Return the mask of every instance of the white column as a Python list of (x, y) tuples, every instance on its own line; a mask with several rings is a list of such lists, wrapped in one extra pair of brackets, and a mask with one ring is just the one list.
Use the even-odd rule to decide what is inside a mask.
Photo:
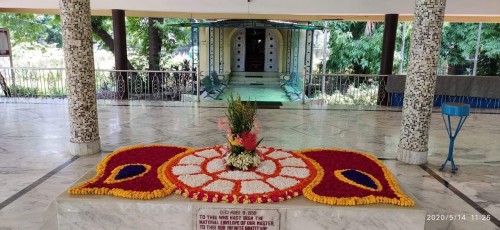
[(422, 164), (427, 163), (429, 131), (435, 90), (437, 65), (438, 65), (446, 0), (416, 0), (416, 5), (410, 49), (408, 68), (408, 75), (406, 80), (400, 139), (398, 147), (398, 160), (412, 164)]
[(101, 151), (99, 134), (95, 82), (95, 75), (91, 25), (90, 16), (90, 0), (60, 0), (60, 6), (62, 26), (63, 43), (68, 93), (68, 98), (70, 122), (70, 153), (73, 155), (85, 155), (98, 153)]

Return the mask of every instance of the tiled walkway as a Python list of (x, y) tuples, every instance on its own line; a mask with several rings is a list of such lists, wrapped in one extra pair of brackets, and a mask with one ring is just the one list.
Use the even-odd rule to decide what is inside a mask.
[[(99, 102), (99, 123), (103, 154), (75, 158), (68, 154), (69, 131), (67, 107), (63, 100), (50, 100), (51, 104), (26, 104), (4, 103), (0, 105), (0, 229), (38, 229), (44, 225), (44, 217), (54, 214), (46, 211), (51, 201), (87, 171), (95, 167), (101, 158), (120, 146), (144, 143), (159, 143), (201, 147), (224, 143), (224, 132), (217, 129), (217, 120), (224, 115), (223, 102), (194, 104), (151, 102)], [(305, 107), (284, 104), (280, 109), (258, 110), (258, 119), (262, 127), (263, 145), (294, 150), (315, 147), (329, 147), (346, 148), (373, 153), (384, 161), (398, 179), (421, 203), (429, 214), (439, 214), (466, 215), (466, 220), (450, 221), (426, 221), (426, 229), (500, 229), (499, 222), (471, 219), (483, 210), (490, 213), (493, 218), (500, 218), (500, 153), (500, 114), (472, 114), (467, 121), (456, 142), (455, 159), (460, 169), (456, 175), (438, 170), (447, 153), (448, 141), (440, 113), (432, 114), (429, 149), (429, 164), (424, 167), (403, 164), (395, 159), (400, 129), (401, 113), (392, 111), (372, 111), (328, 110), (313, 106)], [(445, 187), (439, 179), (444, 180), (452, 186)]]

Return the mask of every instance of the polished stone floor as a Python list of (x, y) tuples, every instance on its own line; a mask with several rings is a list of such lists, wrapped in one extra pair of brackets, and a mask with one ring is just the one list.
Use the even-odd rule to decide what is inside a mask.
[[(451, 174), (448, 167), (444, 173), (437, 170), (448, 152), (448, 141), (442, 118), (439, 113), (433, 113), (429, 145), (429, 163), (423, 167), (403, 164), (395, 159), (401, 118), (401, 112), (386, 109), (378, 110), (367, 108), (338, 108), (309, 105), (286, 104), (279, 109), (263, 109), (258, 111), (258, 120), (262, 126), (263, 145), (294, 150), (316, 147), (327, 147), (346, 148), (373, 153), (389, 167), (403, 186), (418, 199), (430, 215), (465, 215), (465, 220), (427, 220), (425, 229), (499, 229), (500, 205), (500, 114), (474, 114), (468, 118), (456, 142), (455, 159), (459, 167), (457, 174)], [(102, 157), (121, 146), (145, 143), (159, 143), (201, 147), (224, 143), (224, 133), (217, 129), (217, 120), (224, 115), (224, 104), (215, 102), (197, 104), (191, 103), (136, 102), (125, 103), (99, 102), (99, 124), (103, 153), (84, 157), (71, 157), (68, 150), (69, 132), (67, 108), (65, 100), (33, 100), (32, 103), (17, 103), (6, 101), (0, 105), (0, 229), (38, 229), (52, 225), (46, 221), (53, 213), (47, 211), (52, 200), (87, 171), (95, 166)], [(495, 220), (482, 220), (480, 211), (490, 213)]]

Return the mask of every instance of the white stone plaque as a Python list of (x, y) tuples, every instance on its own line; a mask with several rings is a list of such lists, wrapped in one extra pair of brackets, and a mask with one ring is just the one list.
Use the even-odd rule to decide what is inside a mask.
[(196, 213), (196, 230), (280, 230), (280, 220), (281, 216), (278, 209), (246, 209), (224, 208), (199, 208)]

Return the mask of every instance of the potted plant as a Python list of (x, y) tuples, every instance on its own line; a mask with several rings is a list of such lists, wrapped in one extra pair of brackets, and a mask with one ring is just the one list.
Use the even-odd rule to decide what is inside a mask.
[(257, 147), (263, 139), (257, 141), (258, 129), (255, 122), (257, 108), (255, 103), (243, 103), (239, 95), (235, 98), (231, 92), (228, 98), (228, 106), (225, 118), (219, 120), (218, 125), (220, 129), (226, 128), (228, 142), (226, 154), (224, 158), (227, 166), (232, 169), (241, 170), (248, 170), (257, 167), (260, 163), (261, 155), (257, 148)]

